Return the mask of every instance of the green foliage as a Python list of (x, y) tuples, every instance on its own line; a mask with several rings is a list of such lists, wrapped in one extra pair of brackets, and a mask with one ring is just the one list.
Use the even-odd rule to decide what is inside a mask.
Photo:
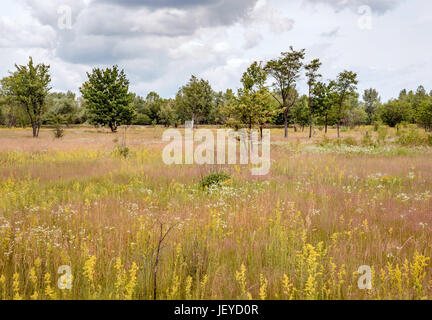
[(396, 142), (398, 144), (404, 146), (426, 146), (430, 145), (432, 146), (431, 142), (432, 136), (430, 135), (422, 135), (417, 131), (419, 130), (410, 129), (408, 132), (404, 131), (402, 132)]
[(54, 126), (53, 134), (55, 139), (60, 139), (64, 137), (65, 131), (61, 125), (61, 123), (60, 125), (59, 123)]
[(182, 87), (177, 94), (175, 101), (178, 114), (182, 121), (188, 121), (192, 120), (198, 123), (206, 123), (213, 107), (214, 107), (214, 96), (215, 94), (208, 81), (201, 79), (200, 80), (194, 76), (192, 76), (188, 84)]
[(391, 127), (395, 127), (399, 125), (403, 121), (407, 118), (407, 111), (406, 107), (401, 100), (390, 100), (389, 102), (381, 107), (380, 114), (382, 121), (387, 125)]
[(304, 127), (309, 124), (309, 113), (310, 111), (308, 105), (308, 98), (306, 95), (302, 95), (299, 100), (298, 98), (292, 110), (292, 114), (295, 124)]
[(313, 137), (312, 136), (313, 115), (317, 113), (317, 109), (321, 106), (315, 103), (315, 92), (316, 94), (315, 88), (318, 83), (318, 79), (323, 76), (317, 72), (322, 65), (319, 59), (315, 59), (305, 66), (306, 72), (306, 76), (308, 80), (307, 82), (309, 90), (308, 102), (309, 114), (309, 121), (310, 129), (309, 138)]
[(352, 108), (345, 111), (344, 114), (343, 121), (345, 125), (350, 127), (352, 128), (356, 126), (364, 125), (366, 124), (368, 120), (367, 121), (368, 116), (366, 112), (361, 108), (355, 107), (357, 108)]
[(175, 126), (179, 121), (178, 116), (176, 113), (174, 102), (170, 100), (170, 101), (166, 102), (161, 108), (158, 114), (158, 116), (160, 120), (160, 124), (162, 124), (167, 127), (171, 126)]
[(386, 139), (388, 134), (388, 130), (387, 127), (380, 126), (377, 131), (378, 133), (378, 142), (380, 143), (384, 143)]
[(365, 134), (362, 140), (361, 144), (364, 146), (376, 146), (376, 143), (375, 142), (370, 134)]
[(28, 64), (24, 66), (15, 65), (17, 70), (8, 77), (2, 79), (1, 83), (4, 94), (9, 97), (11, 102), (21, 108), (27, 114), (33, 129), (33, 136), (38, 137), (42, 122), (43, 117), (46, 110), (46, 98), (51, 88), (49, 86), (51, 79), (49, 72), (50, 67), (49, 65), (41, 64), (35, 65), (32, 58), (30, 57)]
[(419, 103), (418, 110), (417, 119), (418, 123), (426, 129), (428, 130), (432, 130), (432, 97), (427, 97), (429, 98), (425, 98)]
[(371, 88), (364, 91), (363, 98), (363, 99), (365, 106), (365, 111), (367, 114), (367, 124), (372, 124), (377, 111), (380, 103), (380, 98), (378, 93), (375, 89)]
[(46, 116), (45, 122), (49, 124), (56, 124), (60, 118), (62, 123), (68, 124), (79, 123), (79, 105), (74, 93), (69, 91), (66, 93), (52, 93), (47, 96), (47, 106), (49, 110)]
[(243, 75), (241, 81), (244, 87), (238, 90), (238, 99), (236, 103), (227, 107), (227, 114), (232, 118), (232, 122), (236, 122), (238, 126), (244, 125), (251, 129), (254, 125), (258, 125), (262, 128), (266, 124), (272, 121), (277, 111), (271, 107), (274, 105), (270, 102), (271, 97), (265, 84), (267, 79), (267, 72), (256, 62), (254, 62)]
[(87, 73), (88, 81), (83, 84), (80, 90), (86, 102), (86, 106), (88, 110), (89, 119), (92, 124), (104, 126), (109, 126), (112, 132), (116, 132), (119, 126), (125, 124), (130, 124), (135, 116), (134, 110), (131, 106), (133, 95), (129, 93), (129, 82), (123, 70), (120, 71), (116, 65), (112, 68), (108, 68), (104, 70), (97, 68), (93, 69), (92, 73)]
[[(298, 93), (296, 89), (296, 82), (300, 77), (300, 73), (303, 67), (303, 61), (305, 57), (305, 49), (297, 51), (291, 46), (289, 52), (282, 52), (280, 57), (278, 59), (270, 60), (265, 67), (265, 70), (273, 77), (274, 81), (273, 86), (276, 94), (274, 96), (278, 101), (284, 117), (285, 131), (285, 137), (287, 137), (288, 129), (288, 117), (291, 110), (295, 103), (298, 96)], [(280, 94), (281, 99), (276, 98)]]
[(221, 185), (225, 181), (230, 179), (230, 175), (227, 174), (223, 172), (218, 172), (220, 173), (214, 173), (204, 176), (201, 180), (200, 184), (201, 188), (205, 189), (208, 188)]
[(338, 137), (339, 135), (339, 129), (340, 125), (343, 115), (344, 111), (350, 106), (346, 104), (346, 100), (356, 94), (356, 90), (358, 82), (357, 78), (357, 74), (351, 71), (345, 70), (338, 75), (337, 79), (334, 84), (335, 99), (337, 103), (336, 102), (335, 109), (335, 113), (338, 120), (337, 124), (338, 126)]
[(127, 158), (129, 156), (130, 152), (131, 151), (129, 147), (124, 145), (117, 145), (114, 149), (114, 155), (119, 156), (117, 157)]

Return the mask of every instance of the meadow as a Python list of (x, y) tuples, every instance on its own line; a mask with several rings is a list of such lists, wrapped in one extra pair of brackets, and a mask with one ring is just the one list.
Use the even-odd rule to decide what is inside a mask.
[[(161, 158), (164, 145), (161, 139), (164, 127), (135, 127), (115, 134), (102, 129), (84, 128), (68, 128), (63, 139), (54, 139), (51, 129), (42, 129), (38, 139), (32, 138), (31, 129), (0, 129), (0, 299), (269, 299), (432, 299), (432, 192), (432, 138), (422, 130), (408, 127), (399, 129), (363, 127), (344, 130), (339, 141), (334, 128), (326, 135), (319, 129), (310, 141), (306, 132), (290, 130), (289, 139), (284, 139), (282, 129), (272, 129), (271, 146), (272, 169), (268, 176), (252, 177), (248, 166), (165, 165)], [(227, 173), (231, 178), (209, 188), (200, 186), (203, 177), (215, 171)], [(372, 267), (372, 289), (359, 290), (359, 267), (364, 265)], [(70, 266), (72, 273), (70, 279), (58, 272), (60, 266)], [(58, 287), (72, 279), (70, 290)]]

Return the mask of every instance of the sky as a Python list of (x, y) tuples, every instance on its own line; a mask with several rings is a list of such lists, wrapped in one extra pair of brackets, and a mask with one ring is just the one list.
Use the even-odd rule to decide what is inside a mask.
[[(38, 63), (50, 64), (53, 90), (79, 92), (79, 88), (86, 79), (86, 73), (97, 67), (107, 67), (115, 64), (124, 68), (131, 83), (131, 90), (142, 96), (154, 91), (167, 98), (175, 96), (178, 89), (188, 81), (192, 75), (208, 80), (216, 91), (239, 88), (241, 75), (253, 61), (266, 61), (276, 58), (292, 46), (296, 49), (307, 49), (306, 62), (315, 58), (321, 58), (323, 80), (334, 79), (342, 70), (352, 70), (359, 75), (359, 91), (369, 88), (376, 88), (384, 101), (397, 96), (402, 88), (413, 90), (422, 84), (428, 91), (432, 89), (432, 45), (430, 34), (432, 27), (432, 1), (424, 0), (177, 0), (1, 0), (0, 5), (0, 78), (13, 71), (15, 64), (26, 64), (30, 55)], [(304, 74), (298, 85), (300, 92), (306, 93)]]

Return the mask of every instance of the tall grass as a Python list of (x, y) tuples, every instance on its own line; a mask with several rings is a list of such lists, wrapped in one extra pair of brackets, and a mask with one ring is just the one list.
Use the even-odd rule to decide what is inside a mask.
[[(427, 147), (421, 152), (406, 145), (409, 154), (386, 153), (376, 137), (372, 137), (378, 145), (375, 153), (346, 151), (361, 147), (362, 132), (347, 132), (353, 136), (341, 143), (304, 142), (299, 133), (286, 144), (277, 130), (273, 131), (272, 170), (270, 177), (252, 178), (247, 167), (236, 166), (224, 168), (231, 178), (209, 188), (201, 188), (202, 172), (211, 173), (211, 169), (197, 166), (165, 166), (161, 159), (161, 145), (150, 140), (146, 130), (131, 132), (128, 156), (114, 152), (115, 142), (104, 134), (96, 134), (94, 145), (89, 146), (85, 139), (96, 133), (67, 132), (62, 142), (68, 147), (64, 151), (60, 142), (43, 152), (33, 152), (19, 132), (9, 132), (6, 138), (15, 143), (17, 149), (0, 152), (0, 299), (154, 299), (154, 273), (161, 226), (164, 233), (172, 228), (162, 243), (157, 270), (156, 299), (432, 299), (431, 247), (432, 205), (432, 155)], [(368, 264), (373, 270), (373, 290), (360, 290), (358, 268)], [(62, 265), (72, 268), (72, 289), (61, 290), (57, 284), (67, 279), (57, 272)], [(389, 148), (399, 148), (396, 139), (391, 133), (384, 138)], [(41, 143), (53, 140), (42, 132)]]

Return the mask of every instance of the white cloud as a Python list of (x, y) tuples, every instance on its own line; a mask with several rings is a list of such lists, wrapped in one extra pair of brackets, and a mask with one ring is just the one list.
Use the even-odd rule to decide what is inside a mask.
[[(322, 74), (327, 78), (332, 78), (341, 70), (349, 68), (359, 73), (361, 89), (368, 87), (377, 87), (384, 98), (395, 96), (402, 87), (412, 88), (421, 83), (428, 88), (432, 87), (429, 72), (432, 66), (429, 55), (431, 44), (427, 41), (432, 24), (429, 14), (432, 8), (432, 2), (420, 0), (351, 0), (252, 0), (187, 0), (183, 1), (167, 0), (31, 0), (3, 0), (0, 5), (0, 76), (7, 75), (7, 71), (13, 69), (15, 63), (24, 64), (31, 54), (36, 60), (51, 64), (54, 90), (77, 90), (92, 67), (118, 64), (125, 69), (131, 81), (132, 89), (143, 95), (152, 90), (169, 97), (194, 74), (208, 79), (217, 90), (239, 87), (242, 73), (252, 61), (274, 58), (292, 45), (296, 48), (307, 48), (308, 59), (319, 57), (323, 62)], [(365, 4), (372, 8), (373, 29), (369, 31), (358, 28), (358, 6)], [(72, 10), (72, 30), (62, 30), (58, 28), (59, 5), (69, 5)]]

